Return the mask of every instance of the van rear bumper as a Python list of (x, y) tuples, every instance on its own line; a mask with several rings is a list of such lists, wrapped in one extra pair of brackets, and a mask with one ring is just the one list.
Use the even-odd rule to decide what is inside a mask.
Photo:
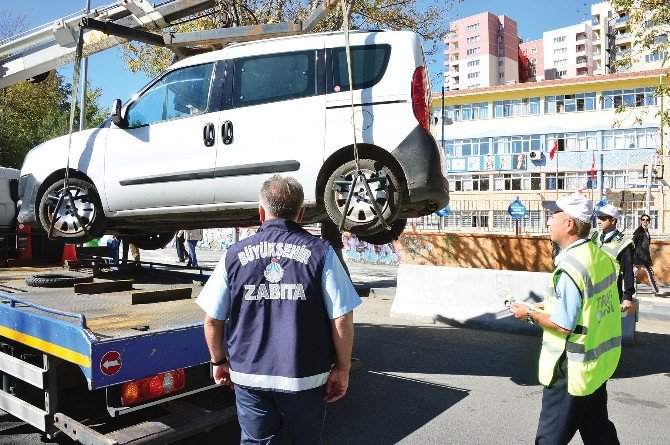
[(407, 137), (391, 152), (397, 160), (402, 168), (407, 179), (407, 184), (410, 200), (412, 204), (423, 202), (427, 203), (427, 209), (437, 210), (443, 208), (449, 203), (448, 183), (442, 172), (442, 162), (435, 139), (418, 124)]
[(41, 184), (32, 174), (20, 176), (18, 190), (19, 199), (18, 206), (19, 210), (17, 218), (19, 223), (26, 224), (33, 226), (38, 226), (36, 211), (36, 202), (37, 194)]

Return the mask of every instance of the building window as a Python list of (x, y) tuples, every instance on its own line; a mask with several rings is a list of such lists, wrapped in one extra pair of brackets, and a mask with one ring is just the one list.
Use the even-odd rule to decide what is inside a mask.
[(534, 98), (529, 98), (500, 101), (494, 101), (494, 118), (512, 117), (534, 115), (540, 115), (540, 100), (539, 96)]
[(454, 121), (464, 121), (488, 119), (488, 102), (483, 102), (481, 103), (475, 103), (450, 106), (445, 106), (445, 117), (453, 120)]
[(480, 40), (480, 36), (478, 35), (475, 36), (467, 37), (466, 41), (467, 43), (471, 43), (478, 42)]
[(554, 49), (554, 55), (566, 54), (565, 53), (567, 52), (567, 48), (563, 47), (565, 48), (562, 48)]
[(478, 88), (482, 85), (480, 84), (472, 84), (466, 87), (468, 88), (465, 89), (471, 89)]
[(533, 134), (531, 135), (511, 136), (497, 137), (493, 138), (493, 154), (516, 154), (527, 153), (530, 151), (534, 151), (541, 150), (541, 141), (544, 136), (537, 134)]
[(467, 62), (467, 66), (469, 67), (478, 66), (480, 63), (480, 59), (475, 59), (477, 60), (472, 60)]
[(578, 93), (580, 94), (556, 96), (545, 96), (545, 113), (550, 114), (557, 113), (581, 111), (594, 111), (596, 108), (595, 103), (596, 97), (596, 93)]
[(480, 51), (480, 47), (476, 47), (476, 48), (467, 49), (466, 52), (467, 56), (468, 55), (478, 54)]
[(498, 73), (498, 77), (499, 79), (503, 79), (504, 78), (504, 74), (505, 73), (502, 72)]
[(631, 129), (624, 129), (608, 130), (603, 132), (603, 150), (609, 150), (635, 149), (652, 148), (657, 148), (660, 144), (659, 132), (657, 128), (635, 128)]
[(553, 40), (554, 43), (560, 43), (565, 41), (566, 40), (566, 36), (558, 36), (560, 37), (555, 37)]
[(469, 73), (467, 75), (468, 79), (476, 78), (479, 77), (479, 71), (475, 72)]
[(475, 23), (475, 24), (468, 25), (466, 28), (467, 31), (471, 31), (479, 29), (479, 23)]
[(556, 77), (557, 78), (562, 78), (562, 77), (567, 75), (567, 70), (561, 70), (557, 72)]
[(621, 106), (632, 107), (651, 106), (656, 104), (654, 93), (654, 88), (650, 87), (646, 88), (642, 88), (626, 90), (603, 91), (601, 99), (603, 103), (603, 109), (615, 109)]
[(547, 173), (545, 177), (545, 190), (565, 190), (565, 173)]
[(645, 55), (645, 62), (648, 63), (656, 62), (661, 61), (665, 61), (668, 57), (668, 52), (663, 51), (665, 52), (656, 53)]
[(489, 138), (476, 138), (474, 139), (463, 139), (449, 140), (445, 141), (445, 154), (452, 156), (461, 156), (484, 155), (490, 154), (490, 147)]
[(535, 65), (537, 61), (535, 60), (537, 59), (534, 58), (530, 59), (530, 63), (531, 65)]
[(531, 48), (531, 54), (535, 54), (537, 52), (537, 48)]
[(567, 64), (567, 59), (557, 59), (559, 60), (555, 60), (554, 65), (557, 66), (562, 66)]
[(498, 62), (498, 66), (501, 67), (502, 67), (504, 63), (505, 62), (501, 60), (499, 61)]

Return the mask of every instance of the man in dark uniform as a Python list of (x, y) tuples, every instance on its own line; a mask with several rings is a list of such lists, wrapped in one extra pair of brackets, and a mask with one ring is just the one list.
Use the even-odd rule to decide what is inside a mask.
[(594, 233), (591, 240), (618, 261), (620, 268), (619, 276), (617, 282), (617, 287), (621, 304), (621, 311), (631, 314), (635, 314), (635, 308), (633, 304), (633, 296), (635, 292), (635, 276), (633, 270), (633, 258), (634, 246), (632, 238), (621, 233), (617, 228), (617, 222), (620, 217), (620, 213), (614, 205), (610, 204), (605, 204), (596, 212), (598, 227), (599, 230)]
[(204, 327), (212, 362), (214, 379), (217, 384), (234, 386), (238, 418), (242, 432), (241, 442), (245, 444), (274, 444), (280, 441), (282, 428), (286, 428), (295, 443), (318, 443), (321, 439), (326, 404), (344, 396), (347, 390), (353, 341), (353, 311), (361, 302), (330, 244), (304, 231), (299, 225), (304, 212), (302, 187), (295, 179), (276, 175), (265, 181), (261, 190), (259, 211), (261, 224), (257, 234), (231, 246), (220, 261), (196, 301), (206, 313)]

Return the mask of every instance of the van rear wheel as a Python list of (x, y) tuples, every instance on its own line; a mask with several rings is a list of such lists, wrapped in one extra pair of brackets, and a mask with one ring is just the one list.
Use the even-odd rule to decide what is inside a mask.
[[(338, 228), (344, 217), (343, 229), (358, 235), (370, 235), (385, 230), (382, 222), (382, 218), (390, 225), (397, 216), (400, 210), (401, 200), (401, 189), (400, 182), (390, 168), (379, 161), (368, 159), (361, 159), (359, 164), (369, 186), (372, 196), (368, 194), (363, 183), (358, 177), (353, 185), (352, 197), (344, 215), (347, 198), (357, 171), (355, 161), (350, 161), (342, 165), (332, 173), (327, 182), (324, 192), (324, 202), (328, 215)], [(379, 216), (373, 204), (373, 198), (382, 212)]]

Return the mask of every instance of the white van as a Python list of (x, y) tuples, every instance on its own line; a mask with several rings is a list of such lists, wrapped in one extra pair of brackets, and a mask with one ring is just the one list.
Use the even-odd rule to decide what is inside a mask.
[[(353, 124), (343, 33), (339, 32), (280, 38), (237, 44), (177, 62), (123, 105), (117, 99), (110, 119), (97, 128), (74, 134), (70, 151), (69, 189), (75, 203), (64, 197), (64, 175), (68, 152), (67, 136), (46, 142), (28, 153), (21, 171), (19, 221), (42, 226), (56, 236), (78, 242), (105, 232), (134, 236), (141, 248), (152, 248), (169, 238), (177, 228), (231, 227), (258, 224), (258, 195), (262, 182), (275, 173), (293, 176), (305, 187), (306, 224), (331, 219), (339, 226), (355, 170), (352, 129), (356, 131), (362, 169), (387, 222), (429, 214), (447, 204), (448, 194), (442, 155), (429, 131), (430, 84), (420, 38), (413, 32), (351, 32), (355, 114)], [(361, 182), (357, 182), (343, 227), (362, 236), (382, 233), (383, 226)], [(376, 236), (376, 243), (387, 237)]]

